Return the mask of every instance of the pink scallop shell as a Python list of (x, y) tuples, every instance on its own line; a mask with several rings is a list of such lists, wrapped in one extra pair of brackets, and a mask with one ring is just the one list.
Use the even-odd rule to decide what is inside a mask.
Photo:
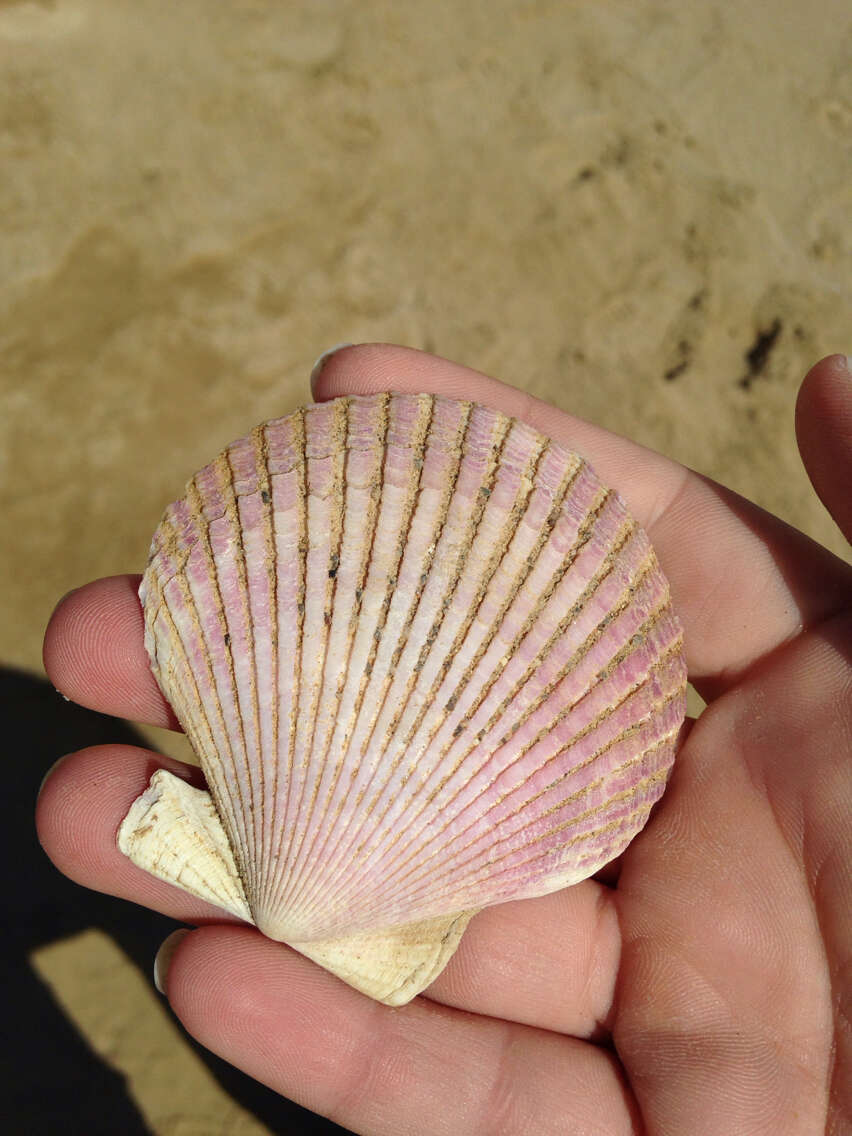
[(337, 399), (259, 426), (195, 476), (182, 499), (170, 506), (156, 534), (141, 591), (153, 671), (198, 754), (234, 856), (253, 918), (265, 933), (288, 942), (327, 939), (550, 892), (588, 877), (625, 848), (664, 789), (684, 715), (686, 678), (681, 632), (656, 555), (621, 501), (575, 453), (492, 409), (439, 397), (389, 394)]

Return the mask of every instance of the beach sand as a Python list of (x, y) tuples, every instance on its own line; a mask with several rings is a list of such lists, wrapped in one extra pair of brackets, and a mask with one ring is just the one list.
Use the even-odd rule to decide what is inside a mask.
[[(74, 745), (132, 735), (123, 726), (67, 709), (40, 676), (41, 632), (59, 595), (93, 577), (142, 569), (158, 517), (193, 471), (250, 426), (307, 402), (311, 361), (334, 342), (383, 340), (424, 348), (496, 375), (573, 412), (663, 451), (744, 494), (843, 554), (844, 543), (809, 487), (794, 444), (793, 411), (798, 383), (817, 357), (852, 348), (852, 20), (845, 0), (789, 5), (521, 2), (398, 4), (346, 0), (165, 4), (150, 0), (0, 0), (0, 475), (4, 536), (0, 564), (0, 625), (8, 753), (34, 784), (74, 731)], [(32, 918), (22, 884), (15, 961), (32, 1002), (21, 1006), (41, 1069), (28, 1071), (25, 1045), (15, 1066), (22, 1131), (151, 1132), (157, 1136), (308, 1131), (308, 1123), (189, 1045), (152, 988), (147, 966), (168, 924), (119, 903), (96, 902), (57, 877), (32, 848)], [(68, 1078), (70, 1120), (53, 1130), (41, 1085), (46, 1065)], [(107, 1100), (86, 1084), (107, 1069), (115, 1084)], [(179, 739), (145, 734), (179, 756)], [(14, 839), (32, 843), (29, 820), (21, 820)]]

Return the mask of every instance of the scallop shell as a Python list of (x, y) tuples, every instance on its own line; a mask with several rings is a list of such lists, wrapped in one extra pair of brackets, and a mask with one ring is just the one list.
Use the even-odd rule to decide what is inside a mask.
[(686, 707), (681, 629), (648, 538), (580, 456), (492, 409), (439, 397), (384, 394), (313, 405), (257, 428), (196, 475), (159, 524), (140, 591), (152, 669), (199, 756), (210, 792), (198, 790), (161, 769), (131, 809), (118, 834), (121, 849), (145, 869), (253, 923), (266, 935), (289, 944), (361, 990), (389, 1004), (403, 1004), (430, 983), (446, 964), (472, 914), (486, 905), (545, 894), (587, 878), (626, 847), (663, 791)]

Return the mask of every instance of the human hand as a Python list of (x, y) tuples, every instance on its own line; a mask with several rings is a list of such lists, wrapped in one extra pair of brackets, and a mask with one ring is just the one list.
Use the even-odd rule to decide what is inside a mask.
[[(677, 1136), (839, 1133), (852, 1123), (852, 1041), (848, 1004), (852, 911), (850, 740), (852, 736), (852, 569), (774, 517), (681, 466), (467, 369), (413, 351), (368, 345), (333, 355), (315, 382), (316, 399), (395, 388), (471, 398), (522, 419), (586, 456), (604, 481), (620, 491), (655, 546), (684, 626), (690, 679), (709, 703), (679, 752), (669, 787), (647, 825), (608, 874), (546, 897), (488, 908), (474, 918), (449, 966), (424, 995), (397, 1011), (370, 1001), (296, 953), (137, 869), (116, 847), (117, 826), (158, 765), (195, 777), (185, 766), (132, 746), (99, 746), (71, 755), (46, 779), (36, 818), (42, 843), (56, 865), (75, 881), (199, 925), (173, 947), (164, 981), (170, 1005), (192, 1035), (213, 1051), (291, 1099), (364, 1133), (665, 1133)], [(94, 581), (61, 602), (47, 630), (44, 662), (56, 688), (93, 709), (161, 725), (177, 725), (151, 674), (143, 645), (137, 576)], [(814, 366), (803, 384), (796, 413), (800, 450), (816, 490), (847, 536), (852, 534), (852, 378), (838, 355)]]

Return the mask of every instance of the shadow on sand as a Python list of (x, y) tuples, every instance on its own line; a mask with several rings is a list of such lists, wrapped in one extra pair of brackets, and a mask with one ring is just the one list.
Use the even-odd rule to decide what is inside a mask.
[[(7, 787), (5, 820), (2, 828), (3, 864), (16, 866), (4, 880), (6, 923), (1, 949), (5, 990), (6, 1039), (2, 1062), (2, 1112), (4, 1132), (70, 1136), (146, 1136), (152, 1131), (140, 1114), (119, 1073), (105, 1064), (71, 1023), (32, 969), (28, 955), (35, 949), (93, 927), (109, 935), (150, 981), (152, 961), (161, 940), (175, 927), (172, 921), (121, 900), (88, 891), (65, 879), (51, 864), (38, 844), (33, 821), (34, 802), (43, 775), (59, 755), (87, 746), (109, 742), (146, 745), (144, 739), (125, 723), (65, 702), (44, 679), (0, 668), (0, 697), (6, 742), (4, 769)], [(287, 1101), (187, 1039), (225, 1091), (275, 1133), (320, 1134), (345, 1133), (343, 1129)]]

